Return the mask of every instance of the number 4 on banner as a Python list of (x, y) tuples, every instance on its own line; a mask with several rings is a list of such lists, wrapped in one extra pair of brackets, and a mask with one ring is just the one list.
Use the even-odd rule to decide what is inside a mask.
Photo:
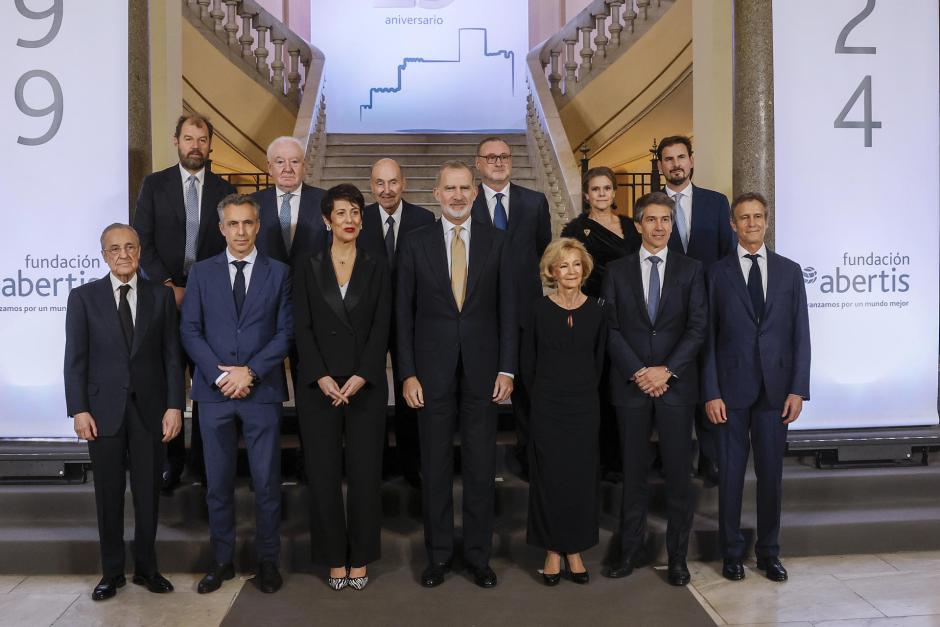
[[(865, 147), (872, 147), (872, 129), (883, 127), (881, 122), (872, 120), (871, 76), (867, 75), (862, 80), (859, 85), (833, 123), (834, 128), (863, 128), (865, 131)], [(847, 121), (846, 117), (850, 112), (859, 98), (864, 93), (863, 108), (864, 106), (864, 119), (861, 121)]]

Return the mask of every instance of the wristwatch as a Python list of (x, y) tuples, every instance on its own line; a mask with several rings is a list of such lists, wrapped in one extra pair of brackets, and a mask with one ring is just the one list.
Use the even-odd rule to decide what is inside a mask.
[(252, 384), (258, 383), (260, 380), (260, 378), (250, 367), (246, 366), (246, 368), (248, 372), (252, 379)]

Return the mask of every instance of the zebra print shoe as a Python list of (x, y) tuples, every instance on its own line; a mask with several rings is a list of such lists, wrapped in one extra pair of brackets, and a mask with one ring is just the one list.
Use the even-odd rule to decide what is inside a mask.
[(345, 576), (337, 578), (332, 577), (328, 577), (327, 582), (330, 587), (334, 590), (338, 591), (350, 585), (350, 581), (348, 577)]
[(353, 588), (357, 590), (361, 590), (365, 588), (369, 580), (368, 575), (360, 577), (352, 577), (348, 579), (348, 585)]

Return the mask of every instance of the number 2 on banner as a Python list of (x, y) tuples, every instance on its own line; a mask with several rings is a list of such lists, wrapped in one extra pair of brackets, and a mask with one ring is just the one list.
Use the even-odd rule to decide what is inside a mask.
[[(864, 144), (865, 148), (872, 147), (872, 129), (882, 127), (881, 121), (872, 121), (872, 96), (871, 75), (867, 75), (862, 80), (841, 111), (835, 119), (833, 124), (833, 128), (864, 128)], [(853, 17), (842, 29), (836, 40), (835, 54), (877, 54), (876, 46), (847, 46), (846, 41), (850, 33), (871, 14), (875, 7), (876, 0), (866, 0), (866, 4), (862, 11)], [(864, 119), (860, 121), (847, 121), (846, 118), (853, 108), (860, 96), (864, 96), (863, 101), (863, 111)]]

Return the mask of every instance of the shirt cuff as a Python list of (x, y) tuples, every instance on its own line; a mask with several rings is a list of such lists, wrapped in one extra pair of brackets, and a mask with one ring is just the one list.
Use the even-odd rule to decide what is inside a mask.
[(221, 383), (224, 378), (228, 376), (229, 373), (226, 371), (227, 372), (222, 372), (215, 380), (214, 382), (217, 387), (220, 383)]
[(514, 374), (500, 371), (500, 372), (497, 373), (500, 375), (504, 375), (514, 380)]

